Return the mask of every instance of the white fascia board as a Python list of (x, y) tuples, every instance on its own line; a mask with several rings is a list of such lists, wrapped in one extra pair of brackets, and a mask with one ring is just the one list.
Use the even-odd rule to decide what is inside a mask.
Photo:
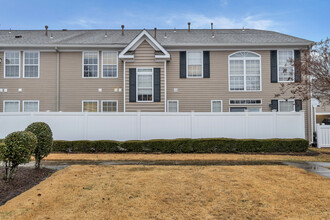
[(143, 36), (146, 36), (151, 42), (154, 49), (157, 48), (165, 54), (163, 55), (155, 55), (155, 58), (163, 58), (168, 59), (170, 58), (170, 54), (152, 37), (146, 30), (143, 30), (126, 48), (119, 54), (119, 58), (123, 59), (132, 58), (130, 57), (135, 55), (125, 55), (125, 53), (132, 49), (139, 41)]

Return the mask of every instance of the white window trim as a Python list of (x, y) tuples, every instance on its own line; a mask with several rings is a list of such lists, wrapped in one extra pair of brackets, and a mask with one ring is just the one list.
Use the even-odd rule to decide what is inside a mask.
[(84, 102), (96, 102), (97, 104), (97, 112), (99, 112), (99, 101), (97, 100), (82, 100), (82, 112), (84, 112)]
[[(231, 92), (261, 92), (262, 90), (262, 58), (260, 54), (250, 51), (237, 51), (229, 55), (228, 56), (228, 91)], [(260, 90), (246, 90), (246, 60), (259, 60), (260, 66)], [(231, 90), (230, 87), (230, 60), (243, 60), (243, 61), (244, 67), (243, 65), (244, 71), (244, 90)], [(236, 57), (233, 58), (229, 57), (237, 53), (239, 53), (242, 52), (252, 53), (259, 56), (260, 57)]]
[(293, 80), (291, 81), (281, 81), (279, 80), (280, 76), (280, 72), (279, 68), (280, 70), (279, 66), (280, 68), (279, 63), (279, 52), (282, 51), (291, 51), (293, 56), (292, 55), (293, 59), (295, 59), (294, 54), (294, 50), (288, 49), (289, 50), (285, 50), (281, 49), (283, 50), (277, 50), (277, 78), (278, 82), (295, 82), (295, 68), (293, 65), (293, 78), (292, 76)]
[[(21, 74), (21, 51), (13, 50), (14, 51), (7, 50), (9, 51), (4, 51), (4, 78), (20, 78)], [(16, 64), (14, 65), (6, 64), (6, 53), (9, 52), (18, 52), (19, 54), (19, 75), (16, 77), (10, 77), (6, 76), (6, 66), (16, 66)]]
[(260, 106), (261, 107), (257, 106), (255, 107), (247, 106), (243, 105), (245, 106), (241, 105), (243, 106), (233, 106), (229, 108), (229, 112), (231, 112), (231, 108), (237, 108), (241, 107), (242, 108), (246, 108), (246, 110), (250, 108), (259, 108), (259, 111), (257, 112), (262, 112), (262, 107)]
[[(246, 105), (250, 106), (255, 105), (253, 106), (262, 105), (262, 99), (249, 99), (243, 98), (241, 99), (231, 99), (229, 100), (229, 105), (239, 106), (240, 105)], [(243, 104), (231, 104), (230, 102), (233, 100), (260, 100), (260, 103), (254, 104), (245, 104), (247, 103)]]
[[(186, 78), (204, 78), (204, 54), (203, 52), (205, 51), (199, 50), (190, 50), (186, 51)], [(188, 53), (190, 53), (191, 52), (200, 52), (202, 54), (201, 58), (202, 56), (202, 61), (201, 66), (202, 64), (201, 72), (202, 70), (202, 75), (200, 76), (189, 76), (189, 67), (188, 69), (189, 65)]]
[[(118, 78), (118, 51), (102, 51), (102, 58), (101, 56), (102, 61), (101, 61), (102, 63), (101, 66), (102, 64), (101, 69), (101, 77), (104, 78)], [(104, 76), (103, 73), (103, 68), (104, 64), (103, 62), (104, 52), (115, 52), (117, 56), (117, 64), (116, 62), (117, 72), (116, 77), (108, 76)]]
[[(103, 110), (103, 103), (106, 102), (116, 102), (116, 111), (114, 112), (118, 112), (118, 100), (101, 100), (101, 112), (105, 112)], [(107, 113), (109, 113), (108, 111)]]
[(278, 102), (278, 112), (282, 112), (280, 110), (280, 102), (285, 101), (293, 101), (293, 111), (290, 112), (295, 112), (296, 111), (295, 100), (293, 99), (286, 99), (288, 100), (284, 99), (279, 99)]
[[(140, 68), (136, 68), (136, 102), (154, 102), (154, 68), (152, 67), (138, 67)], [(152, 100), (150, 101), (139, 101), (138, 98), (138, 88), (139, 90), (138, 83), (138, 75), (151, 75), (152, 77)], [(147, 72), (141, 72), (139, 73), (138, 69), (151, 69), (152, 71), (151, 73)]]
[[(97, 51), (83, 51), (82, 54), (82, 78), (88, 78), (86, 79), (95, 78), (99, 78), (99, 54), (101, 52)], [(96, 52), (97, 54), (97, 76), (95, 77), (85, 77), (84, 74), (84, 56), (86, 52)], [(94, 64), (87, 64), (90, 65), (96, 65)]]
[[(23, 78), (27, 78), (28, 80), (28, 78), (35, 79), (40, 78), (40, 51), (23, 51)], [(25, 53), (28, 52), (37, 52), (38, 54), (38, 76), (36, 77), (26, 77), (25, 74), (25, 65), (29, 66), (33, 66), (36, 64), (30, 65), (32, 64), (25, 64)]]
[(18, 102), (18, 112), (20, 112), (20, 100), (3, 100), (3, 112), (5, 112), (5, 103), (8, 102)]
[(179, 112), (179, 100), (168, 100), (167, 103), (167, 112), (171, 112), (169, 110), (169, 102), (176, 102), (177, 104), (177, 111), (175, 112)]
[[(221, 103), (221, 112), (223, 112), (223, 101), (221, 100), (211, 100), (211, 112), (213, 112), (213, 102), (220, 101)], [(218, 112), (217, 111), (217, 113), (218, 113)]]
[(40, 106), (40, 101), (38, 100), (23, 100), (23, 108), (22, 111), (25, 112), (25, 105), (24, 104), (27, 102), (37, 102), (38, 103), (38, 107), (37, 112), (39, 112)]

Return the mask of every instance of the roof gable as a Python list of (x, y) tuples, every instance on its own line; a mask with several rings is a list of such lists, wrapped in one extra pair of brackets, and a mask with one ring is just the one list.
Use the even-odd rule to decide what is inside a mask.
[(134, 59), (134, 54), (127, 54), (127, 52), (136, 50), (136, 49), (143, 41), (147, 41), (155, 50), (156, 51), (161, 51), (162, 53), (163, 54), (155, 53), (155, 58), (160, 59), (168, 59), (170, 58), (170, 54), (166, 51), (162, 45), (156, 41), (156, 39), (151, 36), (146, 30), (143, 30), (140, 34), (129, 43), (127, 47), (125, 47), (123, 51), (119, 54), (119, 58), (124, 59)]

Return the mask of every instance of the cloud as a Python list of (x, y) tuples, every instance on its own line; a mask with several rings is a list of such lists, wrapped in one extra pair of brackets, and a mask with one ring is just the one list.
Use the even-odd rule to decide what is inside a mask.
[[(244, 28), (263, 29), (270, 29), (274, 28), (279, 25), (274, 21), (270, 19), (263, 18), (259, 16), (247, 16), (239, 18), (231, 18), (223, 16), (208, 17), (204, 15), (200, 14), (192, 14), (188, 15), (185, 15), (183, 19), (184, 19), (191, 22), (192, 24), (192, 28), (204, 28), (209, 27), (211, 22), (213, 22), (215, 28), (239, 28), (246, 27)], [(171, 22), (167, 21), (166, 24), (172, 23), (176, 23), (173, 20), (177, 20), (177, 16), (176, 18), (172, 20)]]
[(81, 18), (76, 19), (71, 21), (66, 22), (67, 25), (74, 26), (80, 28), (95, 28), (96, 26), (100, 26), (104, 24), (104, 22), (96, 20)]

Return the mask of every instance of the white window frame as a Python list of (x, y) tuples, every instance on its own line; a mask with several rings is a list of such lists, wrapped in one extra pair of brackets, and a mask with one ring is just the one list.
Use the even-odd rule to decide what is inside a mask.
[[(23, 78), (27, 78), (28, 80), (28, 78), (35, 79), (40, 78), (40, 51), (30, 51), (26, 50), (28, 51), (23, 51)], [(36, 77), (26, 77), (25, 74), (25, 66), (34, 66), (37, 64), (25, 64), (25, 53), (27, 52), (37, 52), (38, 54), (38, 76)]]
[[(18, 104), (18, 112), (20, 112), (20, 100), (3, 100), (3, 112), (5, 112), (5, 103), (8, 102), (17, 102)], [(10, 113), (15, 113), (13, 112), (7, 112)]]
[[(229, 112), (231, 112), (231, 108), (241, 108), (239, 107), (243, 108), (247, 108), (245, 110), (249, 109), (250, 108), (257, 108), (260, 110), (257, 112), (262, 112), (262, 107), (260, 106), (261, 107), (257, 106), (255, 107), (247, 106), (233, 106), (229, 108)], [(243, 111), (246, 112), (248, 111)]]
[[(248, 99), (242, 98), (244, 99), (230, 99), (229, 101), (229, 105), (239, 106), (239, 105), (243, 106), (241, 105), (246, 105), (250, 106), (255, 105), (262, 105), (262, 99)], [(251, 100), (260, 100), (260, 103), (252, 104), (246, 104), (248, 103), (240, 104), (231, 104), (231, 101), (235, 101), (236, 100), (246, 100), (244, 101)]]
[(177, 111), (175, 112), (179, 112), (179, 100), (168, 100), (167, 103), (167, 112), (171, 112), (169, 110), (169, 102), (176, 102), (177, 104)]
[(295, 112), (296, 111), (295, 100), (293, 99), (286, 99), (288, 100), (284, 99), (279, 99), (278, 102), (278, 112), (282, 112), (280, 110), (280, 102), (293, 101), (293, 111), (290, 112)]
[[(202, 50), (190, 50), (186, 51), (186, 78), (204, 78), (204, 55)], [(189, 76), (189, 61), (188, 54), (192, 52), (199, 52), (203, 55), (201, 55), (202, 59), (201, 65), (202, 65), (201, 69), (202, 73), (201, 76)]]
[[(138, 67), (140, 68), (136, 68), (136, 102), (154, 102), (154, 68), (152, 67)], [(152, 100), (150, 101), (139, 101), (138, 98), (138, 88), (139, 90), (138, 83), (138, 75), (151, 75), (152, 77)], [(153, 71), (149, 72), (141, 72), (137, 71), (140, 69), (150, 69)]]
[[(96, 102), (97, 104), (97, 112), (99, 112), (99, 101), (97, 100), (82, 100), (82, 112), (84, 112), (84, 102)], [(94, 112), (90, 112), (88, 113), (92, 113)]]
[[(249, 51), (237, 51), (229, 55), (228, 56), (228, 86), (229, 92), (261, 92), (262, 90), (262, 59), (261, 55), (255, 52)], [(260, 89), (258, 90), (246, 90), (246, 60), (259, 60), (260, 66)], [(244, 90), (231, 90), (230, 85), (230, 61), (232, 60), (243, 60), (243, 65), (244, 75), (243, 73), (244, 81)], [(242, 52), (251, 53), (256, 55), (259, 57), (236, 57), (232, 58), (231, 56), (237, 53), (241, 53)]]
[[(223, 101), (222, 100), (211, 100), (211, 112), (213, 112), (213, 102), (219, 102), (220, 101), (221, 103), (221, 112), (223, 112)], [(218, 112), (217, 111), (217, 113), (218, 113)]]
[[(102, 56), (101, 60), (102, 58), (102, 62), (101, 66), (102, 64), (101, 70), (102, 74), (101, 75), (102, 78), (118, 78), (118, 51), (102, 51)], [(116, 67), (117, 67), (116, 77), (110, 76), (104, 76), (103, 73), (103, 67), (104, 65), (103, 60), (104, 56), (104, 52), (112, 52), (116, 53), (117, 57)], [(108, 65), (110, 64), (105, 64)]]
[[(99, 78), (99, 53), (101, 52), (97, 51), (83, 51), (82, 54), (82, 78), (86, 78), (88, 79), (95, 78)], [(84, 63), (84, 57), (86, 52), (92, 52), (97, 53), (97, 64), (86, 64), (89, 65), (97, 65), (97, 76), (93, 77), (85, 77), (84, 74), (84, 68), (85, 64)], [(118, 76), (118, 73), (117, 74)]]
[[(101, 100), (101, 112), (105, 112), (103, 110), (103, 103), (106, 102), (115, 102), (116, 104), (116, 111), (114, 112), (118, 112), (118, 100)], [(108, 111), (107, 113), (109, 113)]]
[[(20, 78), (21, 74), (21, 51), (13, 50), (14, 51), (7, 50), (9, 51), (4, 51), (4, 78)], [(13, 65), (9, 64), (6, 64), (6, 53), (8, 52), (18, 52), (19, 54), (19, 73), (17, 77), (11, 77), (6, 76), (6, 66), (15, 66), (18, 64)]]
[(23, 107), (22, 111), (25, 112), (25, 103), (28, 102), (37, 102), (38, 103), (38, 107), (37, 112), (41, 111), (40, 110), (40, 101), (38, 100), (23, 100)]
[(295, 82), (295, 67), (293, 66), (292, 65), (293, 69), (293, 74), (292, 81), (282, 81), (278, 80), (280, 79), (280, 73), (279, 58), (279, 52), (282, 51), (288, 51), (292, 52), (292, 58), (295, 59), (294, 54), (294, 50), (289, 49), (287, 50), (281, 49), (283, 50), (277, 50), (277, 78), (278, 82)]

